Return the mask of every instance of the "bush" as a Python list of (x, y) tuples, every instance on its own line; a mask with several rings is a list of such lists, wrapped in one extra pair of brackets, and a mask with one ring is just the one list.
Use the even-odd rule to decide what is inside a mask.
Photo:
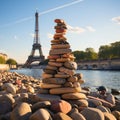
[(17, 62), (13, 59), (11, 58), (7, 60), (6, 63), (6, 64), (13, 65), (17, 65)]
[(4, 58), (0, 56), (0, 64), (5, 64), (6, 63), (5, 58)]

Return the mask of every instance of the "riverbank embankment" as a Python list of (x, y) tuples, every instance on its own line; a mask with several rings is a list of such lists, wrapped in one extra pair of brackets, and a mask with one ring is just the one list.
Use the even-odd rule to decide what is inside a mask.
[(87, 97), (90, 91), (87, 89), (81, 89), (80, 94), (81, 92), (81, 96), (73, 100), (72, 99), (66, 100), (61, 99), (61, 96), (57, 95), (48, 94), (48, 89), (44, 90), (40, 88), (42, 81), (34, 78), (30, 76), (19, 74), (15, 72), (0, 72), (0, 106), (1, 104), (0, 111), (0, 120), (16, 120), (20, 119), (25, 120), (61, 120), (59, 119), (68, 120), (91, 120), (95, 119), (104, 120), (110, 119), (108, 120), (119, 120), (120, 112), (120, 102), (119, 102), (114, 106), (110, 107), (108, 103), (102, 103), (102, 101), (96, 100), (91, 99)]
[(0, 71), (8, 71), (10, 69), (8, 64), (0, 64)]

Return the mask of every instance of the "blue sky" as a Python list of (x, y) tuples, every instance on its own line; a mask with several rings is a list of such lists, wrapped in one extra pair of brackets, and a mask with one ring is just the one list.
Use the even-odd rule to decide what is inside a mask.
[(90, 47), (94, 48), (97, 53), (99, 48), (102, 45), (108, 45), (113, 42), (120, 41), (120, 0), (0, 0), (0, 53), (4, 53), (8, 55), (9, 58), (13, 58), (14, 59), (19, 63), (24, 63), (27, 59), (31, 52), (34, 38), (33, 37), (35, 29), (35, 14), (36, 10), (38, 11), (39, 15), (39, 26), (40, 42), (42, 46), (42, 50), (44, 55), (47, 57), (49, 53), (50, 47), (51, 49), (50, 41), (52, 40), (52, 36), (55, 32), (54, 27), (56, 25), (53, 21), (57, 18), (62, 19), (67, 23), (68, 29), (66, 35), (67, 39), (71, 46), (72, 51), (79, 50), (83, 50), (83, 52), (86, 48)]

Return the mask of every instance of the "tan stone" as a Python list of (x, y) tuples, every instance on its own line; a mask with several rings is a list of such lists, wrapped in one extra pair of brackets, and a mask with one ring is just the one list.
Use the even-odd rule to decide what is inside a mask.
[(75, 70), (71, 70), (64, 67), (60, 67), (59, 70), (59, 71), (67, 74), (71, 76), (75, 74)]
[(74, 120), (66, 114), (62, 113), (63, 112), (58, 112), (58, 113), (54, 115), (54, 120)]
[(31, 115), (29, 120), (52, 120), (49, 112), (45, 109), (42, 108), (38, 110)]
[(62, 95), (62, 98), (65, 99), (74, 99), (72, 100), (77, 99), (75, 100), (81, 99), (85, 99), (86, 97), (86, 95), (82, 93), (76, 93), (78, 92), (74, 93), (67, 93)]
[(79, 87), (74, 88), (68, 87), (61, 88), (63, 87), (59, 88), (53, 88), (49, 90), (50, 94), (60, 94), (69, 93), (80, 92), (81, 88)]
[(23, 103), (18, 104), (13, 110), (11, 113), (10, 117), (11, 119), (9, 120), (25, 120), (29, 119), (30, 116), (32, 112), (30, 107), (28, 103), (23, 102)]
[(58, 58), (57, 57), (56, 62), (62, 62), (62, 63), (70, 61), (70, 58)]
[(42, 81), (43, 83), (54, 84), (59, 84), (57, 85), (61, 84), (64, 84), (66, 80), (63, 78), (46, 78), (48, 79), (43, 79)]
[(56, 62), (48, 62), (48, 66), (49, 65), (57, 67), (61, 67), (63, 64), (64, 63)]
[(69, 81), (65, 82), (64, 87), (74, 87), (72, 82), (67, 82)]
[(56, 95), (46, 94), (38, 94), (33, 96), (35, 97), (33, 98), (35, 101), (36, 102), (43, 101), (47, 101), (60, 100), (61, 99), (60, 96)]
[[(66, 74), (62, 73), (64, 74), (55, 74), (54, 77), (57, 78), (68, 78), (69, 76), (70, 75)], [(59, 73), (60, 73), (60, 72), (59, 71)]]
[(80, 113), (77, 113), (75, 112), (71, 114), (70, 117), (74, 120), (86, 120), (84, 116)]
[(70, 103), (64, 100), (55, 100), (57, 101), (52, 101), (51, 108), (50, 106), (51, 110), (53, 110), (55, 112), (61, 112), (67, 114), (70, 110), (71, 112), (72, 107)]
[(89, 107), (96, 107), (103, 104), (102, 103), (102, 102), (99, 101), (95, 99), (88, 99)]
[(54, 49), (65, 49), (70, 48), (70, 45), (68, 44), (55, 44), (51, 45), (51, 48)]
[(72, 105), (76, 105), (75, 104), (79, 107), (79, 106), (84, 107), (88, 107), (88, 101), (85, 99), (81, 99), (77, 100), (69, 100), (69, 101)]
[(12, 105), (14, 102), (15, 104), (15, 99), (14, 99), (12, 94), (9, 93), (9, 94), (2, 95), (0, 98), (0, 101), (6, 101), (10, 103)]
[(69, 69), (73, 69), (76, 70), (77, 69), (77, 65), (76, 62), (70, 61), (67, 62), (66, 63), (65, 61), (64, 66)]
[(42, 83), (41, 82), (40, 87), (45, 89), (56, 88), (60, 88), (61, 86), (62, 85), (52, 84)]
[(105, 120), (117, 120), (114, 115), (110, 114), (112, 113), (104, 112)]
[(48, 74), (56, 74), (56, 70), (44, 69), (43, 70), (44, 72)]
[(51, 104), (50, 101), (41, 101), (39, 102), (38, 102), (34, 104), (33, 104), (31, 108), (33, 112), (41, 108), (46, 108), (50, 107)]
[(60, 54), (71, 53), (72, 50), (70, 49), (52, 49), (54, 50), (50, 50), (49, 53), (51, 55), (56, 55)]
[(80, 79), (77, 81), (81, 84), (85, 83), (85, 80), (81, 79)]
[(83, 78), (83, 74), (81, 73), (76, 73), (75, 76), (78, 77), (78, 81), (79, 80)]
[(10, 93), (15, 94), (16, 94), (16, 90), (15, 86), (11, 83), (5, 83), (4, 85), (3, 83), (2, 89), (3, 89)]
[(96, 108), (102, 111), (103, 112), (109, 112), (107, 108), (101, 105), (97, 106)]
[(112, 114), (117, 118), (115, 119), (120, 120), (120, 111), (114, 110), (116, 111), (112, 111)]
[(104, 117), (104, 115), (99, 109), (95, 108), (84, 108), (81, 112), (81, 113), (86, 119), (87, 120), (105, 120)]
[(47, 65), (45, 69), (53, 70), (57, 70), (57, 67), (56, 66), (48, 65)]
[(72, 76), (67, 79), (69, 82), (74, 82), (78, 81), (78, 78), (76, 76)]
[(52, 78), (54, 76), (52, 74), (42, 73), (42, 78), (44, 79), (48, 78)]

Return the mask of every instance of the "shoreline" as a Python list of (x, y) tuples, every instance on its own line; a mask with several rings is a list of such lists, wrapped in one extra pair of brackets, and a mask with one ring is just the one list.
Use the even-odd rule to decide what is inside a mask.
[[(61, 99), (59, 95), (42, 94), (43, 90), (42, 92), (43, 89), (40, 88), (41, 80), (36, 79), (30, 76), (19, 74), (16, 72), (0, 72), (0, 95), (0, 104), (2, 104), (4, 99), (4, 101), (5, 103), (11, 105), (5, 107), (4, 103), (3, 106), (3, 108), (0, 108), (0, 112), (2, 113), (0, 116), (1, 119), (11, 120), (15, 120), (15, 119), (11, 119), (11, 116), (17, 117), (16, 116), (15, 110), (17, 112), (21, 110), (19, 109), (23, 109), (19, 106), (24, 106), (24, 111), (26, 113), (28, 112), (25, 106), (29, 107), (29, 112), (31, 113), (29, 117), (35, 115), (36, 117), (35, 113), (42, 109), (43, 110), (49, 109), (52, 113), (53, 111), (53, 116), (52, 117), (48, 110), (47, 111), (49, 114), (48, 116), (53, 118), (59, 113), (52, 110), (50, 106), (54, 106), (53, 105), (52, 101), (54, 100), (58, 101), (62, 100), (62, 103), (63, 101), (63, 99)], [(105, 116), (103, 110), (101, 113), (100, 110), (98, 112), (98, 108), (96, 107), (105, 107), (99, 102), (101, 101), (95, 101), (87, 97), (90, 91), (87, 89), (82, 89), (80, 93), (81, 93), (82, 96), (84, 93), (85, 98), (83, 99), (75, 100), (71, 100), (72, 102), (71, 102), (68, 100), (64, 100), (64, 101), (68, 103), (64, 103), (64, 105), (66, 105), (70, 104), (71, 108), (68, 113), (61, 112), (62, 110), (60, 111), (61, 113), (66, 115), (71, 118), (72, 113), (70, 112), (73, 111), (75, 109), (77, 109), (77, 114), (81, 115), (82, 117), (86, 117), (86, 115), (83, 115), (87, 112), (88, 113), (92, 111), (94, 115), (97, 112), (102, 114), (101, 115), (101, 116)], [(115, 111), (119, 111), (117, 112), (120, 113), (120, 101), (118, 101), (118, 105), (112, 108), (109, 108), (111, 112)], [(39, 108), (34, 108), (36, 109), (34, 112), (33, 108), (37, 105), (35, 104), (42, 104), (42, 106), (39, 106)], [(107, 116), (111, 116), (116, 117), (115, 115), (106, 111), (109, 115)], [(22, 113), (18, 113), (20, 114), (16, 119), (18, 119), (22, 117)], [(49, 105), (45, 105), (45, 101), (49, 101)], [(43, 116), (45, 111), (45, 113), (47, 112), (45, 110), (42, 114)], [(92, 116), (90, 115), (89, 116), (92, 120)], [(45, 106), (45, 108), (43, 107), (43, 103)], [(73, 113), (76, 114), (75, 110)], [(57, 107), (56, 111), (59, 109)], [(94, 105), (94, 107), (92, 106), (90, 105)], [(31, 119), (29, 120), (33, 120), (35, 119)], [(72, 103), (74, 101), (74, 104)], [(63, 112), (65, 110), (64, 108)], [(31, 107), (29, 106), (32, 105)], [(64, 116), (63, 114), (62, 117)]]

